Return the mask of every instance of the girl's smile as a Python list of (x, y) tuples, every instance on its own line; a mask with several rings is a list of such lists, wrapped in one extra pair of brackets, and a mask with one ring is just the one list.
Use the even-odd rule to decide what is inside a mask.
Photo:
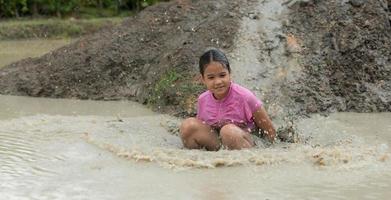
[(228, 93), (231, 82), (231, 76), (227, 68), (222, 65), (221, 63), (217, 62), (210, 62), (206, 67), (203, 75), (202, 76), (203, 83), (206, 85), (207, 89), (211, 91), (216, 99), (219, 100), (223, 99)]

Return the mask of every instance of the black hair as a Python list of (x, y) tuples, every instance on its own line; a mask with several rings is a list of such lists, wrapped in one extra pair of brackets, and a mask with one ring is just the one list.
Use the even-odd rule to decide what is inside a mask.
[(229, 63), (227, 58), (223, 52), (217, 49), (211, 49), (207, 51), (200, 57), (199, 64), (199, 70), (202, 76), (204, 75), (204, 72), (207, 65), (212, 62), (218, 62), (222, 64), (224, 68), (226, 68), (230, 74), (231, 72), (231, 71)]

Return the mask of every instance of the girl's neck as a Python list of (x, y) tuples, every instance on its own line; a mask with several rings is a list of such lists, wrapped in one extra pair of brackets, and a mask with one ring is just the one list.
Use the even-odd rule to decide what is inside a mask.
[(219, 101), (225, 98), (228, 94), (228, 91), (225, 95), (224, 93), (224, 96), (220, 97), (218, 97), (214, 94), (212, 94), (215, 99)]

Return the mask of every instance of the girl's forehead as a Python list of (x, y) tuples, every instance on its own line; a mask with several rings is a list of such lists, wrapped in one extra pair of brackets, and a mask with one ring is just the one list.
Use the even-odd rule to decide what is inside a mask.
[(205, 70), (204, 72), (205, 74), (209, 73), (213, 73), (227, 71), (229, 70), (221, 63), (213, 61), (213, 62), (210, 63), (205, 66)]

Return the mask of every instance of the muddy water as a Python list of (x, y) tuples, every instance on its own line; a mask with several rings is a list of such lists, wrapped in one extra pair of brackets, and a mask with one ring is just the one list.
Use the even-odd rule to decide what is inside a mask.
[(39, 39), (35, 40), (24, 40), (0, 41), (0, 68), (11, 63), (19, 60), (24, 58), (41, 56), (49, 51), (53, 50), (62, 46), (70, 43), (72, 39), (68, 39), (46, 40)]
[(391, 181), (390, 154), (389, 146), (391, 141), (391, 113), (369, 114), (343, 113), (335, 114), (328, 117), (316, 116), (296, 122), (302, 133), (302, 141), (297, 144), (279, 143), (271, 146), (258, 139), (258, 147), (250, 150), (209, 152), (197, 150), (184, 150), (178, 137), (167, 132), (167, 120), (175, 120), (168, 116), (153, 113), (140, 105), (128, 102), (106, 102), (48, 99), (7, 96), (0, 96), (1, 117), (0, 122), (0, 192), (5, 199), (171, 199), (305, 199), (386, 199), (390, 194)]
[[(184, 150), (178, 137), (167, 132), (167, 128), (178, 121), (166, 115), (156, 114), (142, 106), (129, 102), (105, 102), (0, 96), (0, 199), (387, 199), (391, 194), (391, 166), (389, 145), (391, 144), (391, 113), (369, 114), (345, 113), (334, 114), (329, 117), (315, 116), (295, 122), (301, 133), (301, 142), (296, 144), (280, 143), (270, 145), (259, 139), (257, 141), (258, 147), (249, 150), (208, 152), (197, 150)], [(245, 69), (234, 72), (239, 83), (266, 91), (275, 78), (281, 78), (290, 68), (294, 69), (296, 65), (290, 58), (274, 59), (283, 51), (278, 35), (281, 31), (278, 19), (283, 9), (275, 1), (265, 0), (253, 8), (259, 11), (259, 20), (247, 19), (242, 25), (247, 28), (240, 38), (250, 38), (251, 40), (244, 39), (242, 49), (234, 53), (234, 60), (239, 62), (233, 66), (245, 65)], [(269, 57), (258, 57), (255, 51), (264, 51)], [(254, 64), (261, 68), (246, 74)], [(264, 82), (256, 81), (260, 76)]]

